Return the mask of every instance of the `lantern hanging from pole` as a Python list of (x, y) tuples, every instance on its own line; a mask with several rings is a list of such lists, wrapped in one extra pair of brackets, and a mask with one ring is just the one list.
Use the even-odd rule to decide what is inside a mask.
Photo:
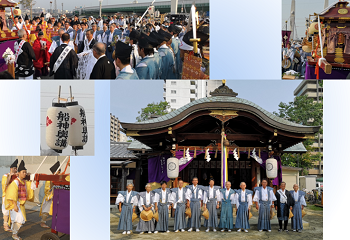
[(179, 174), (179, 160), (177, 158), (173, 157), (167, 159), (167, 177), (171, 179), (177, 178)]
[(275, 158), (271, 157), (266, 160), (266, 173), (267, 177), (273, 179), (277, 177), (278, 170), (277, 161)]
[(68, 144), (69, 131), (70, 121), (70, 114), (69, 110), (65, 107), (65, 103), (52, 103), (52, 107), (48, 108), (46, 116), (46, 142), (49, 147), (58, 153), (62, 153), (62, 150), (66, 148)]
[(77, 101), (72, 101), (74, 102), (70, 102), (66, 103), (67, 109), (69, 110), (71, 118), (70, 121), (70, 130), (68, 142), (70, 146), (72, 146), (73, 150), (76, 150), (83, 149), (83, 146), (87, 143), (88, 139), (86, 116), (85, 111), (83, 107), (79, 105)]

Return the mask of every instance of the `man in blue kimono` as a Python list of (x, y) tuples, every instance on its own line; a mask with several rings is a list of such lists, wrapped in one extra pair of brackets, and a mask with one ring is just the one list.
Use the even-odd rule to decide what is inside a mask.
[(138, 202), (137, 200), (137, 196), (138, 192), (134, 191), (132, 191), (133, 187), (134, 187), (133, 184), (128, 184), (127, 189), (127, 191), (119, 191), (118, 194), (116, 201), (116, 205), (119, 205), (120, 217), (119, 223), (118, 226), (118, 230), (124, 230), (122, 234), (130, 234), (132, 230), (132, 216), (135, 211), (135, 207), (136, 207)]
[(159, 56), (158, 48), (162, 41), (159, 37), (157, 32), (154, 31), (150, 33), (149, 38), (151, 39), (150, 42), (153, 46), (154, 51), (154, 55), (156, 67), (158, 71), (157, 72), (157, 79), (159, 79), (161, 78), (162, 68), (162, 60), (160, 54)]
[(167, 182), (163, 181), (161, 183), (161, 189), (157, 189), (152, 191), (155, 193), (155, 212), (159, 211), (158, 212), (159, 218), (157, 224), (156, 223), (156, 228), (154, 233), (158, 233), (158, 231), (165, 232), (169, 232), (168, 228), (169, 224), (169, 211), (171, 208), (170, 202), (171, 196), (171, 192), (169, 188), (167, 188)]
[(242, 230), (243, 228), (244, 232), (248, 232), (248, 229), (250, 229), (249, 220), (249, 213), (251, 209), (253, 191), (249, 190), (246, 189), (246, 184), (245, 182), (241, 182), (240, 187), (241, 189), (237, 190), (236, 193), (235, 197), (236, 211), (237, 213), (235, 227), (238, 228), (237, 232), (241, 232), (241, 228)]
[(179, 179), (178, 182), (179, 187), (171, 189), (172, 193), (171, 197), (171, 201), (173, 205), (174, 210), (175, 208), (174, 230), (177, 234), (181, 229), (181, 232), (185, 232), (186, 224), (185, 220), (186, 216), (185, 217), (186, 201), (186, 190), (183, 186), (183, 180)]
[(254, 196), (253, 201), (256, 202), (256, 208), (259, 212), (258, 224), (258, 228), (259, 232), (262, 232), (262, 230), (266, 230), (271, 233), (270, 213), (270, 209), (275, 207), (273, 202), (277, 200), (274, 194), (273, 189), (273, 188), (267, 186), (267, 180), (263, 178), (262, 183), (262, 187), (258, 187), (254, 188), (255, 195)]
[(195, 228), (196, 228), (196, 232), (200, 232), (201, 222), (201, 208), (200, 210), (202, 203), (201, 201), (203, 194), (201, 187), (203, 187), (198, 185), (198, 179), (196, 176), (192, 181), (193, 185), (191, 185), (187, 186), (186, 196), (187, 202), (187, 207), (192, 209), (191, 210), (191, 218), (188, 218), (187, 227), (189, 228), (188, 232), (190, 232)]
[(290, 191), (290, 193), (292, 196), (294, 200), (294, 205), (292, 206), (292, 210), (293, 216), (291, 219), (291, 226), (293, 230), (293, 232), (296, 232), (297, 231), (301, 233), (303, 229), (302, 215), (302, 211), (306, 205), (305, 196), (305, 192), (297, 190), (299, 189), (299, 185), (295, 184), (293, 186), (294, 191)]
[(175, 26), (175, 24), (173, 24), (169, 26), (168, 30), (171, 35), (172, 33), (172, 39), (171, 48), (173, 49), (175, 57), (176, 73), (176, 77), (177, 79), (181, 79), (181, 76), (180, 67), (179, 67), (181, 63), (180, 51), (179, 47), (180, 45), (180, 41), (178, 35), (181, 31), (182, 29), (179, 27)]
[(162, 30), (157, 31), (159, 32), (158, 36), (162, 41), (158, 50), (162, 60), (162, 65), (161, 69), (162, 71), (161, 76), (160, 78), (164, 80), (169, 79), (176, 79), (176, 77), (175, 56), (173, 51), (171, 48), (172, 37), (171, 34)]
[(138, 30), (134, 29), (133, 28), (129, 35), (130, 40), (129, 43), (133, 48), (132, 52), (131, 53), (131, 65), (134, 69), (140, 61), (139, 57), (140, 58), (138, 50), (138, 46), (137, 44), (139, 39), (141, 35), (141, 34)]
[(106, 56), (107, 56), (109, 60), (113, 62), (113, 56), (112, 58), (113, 52), (115, 49), (115, 45), (114, 47), (112, 43), (115, 41), (115, 38), (118, 38), (118, 31), (115, 31), (116, 26), (113, 22), (110, 26), (108, 32), (107, 30), (104, 38), (102, 42), (106, 44)]
[(150, 43), (147, 35), (143, 34), (141, 38), (139, 39), (138, 48), (138, 53), (142, 58), (142, 59), (136, 67), (136, 71), (139, 78), (140, 79), (151, 79), (149, 80), (157, 79), (157, 71), (155, 63), (155, 59), (153, 54), (154, 52), (153, 47)]
[[(146, 191), (144, 192), (139, 193), (139, 198), (138, 205), (141, 212), (144, 210), (147, 211), (153, 210), (154, 203), (155, 199), (155, 195), (151, 190), (151, 186), (152, 185), (148, 184), (145, 187)], [(150, 221), (145, 221), (140, 218), (139, 222), (137, 226), (136, 231), (140, 232), (141, 235), (145, 232), (151, 233), (154, 231), (155, 227), (154, 219), (148, 220)]]
[(220, 195), (219, 186), (214, 186), (214, 179), (211, 178), (209, 182), (209, 187), (203, 187), (203, 193), (204, 212), (207, 208), (209, 212), (209, 220), (205, 219), (204, 222), (204, 226), (207, 227), (206, 233), (207, 232), (209, 232), (209, 228), (212, 227), (214, 233), (215, 231), (216, 233), (216, 229), (218, 226), (218, 220), (217, 209), (219, 208), (219, 204), (217, 200), (218, 196)]
[(137, 75), (136, 70), (131, 67), (130, 64), (130, 54), (132, 50), (132, 47), (120, 41), (117, 41), (115, 48), (115, 62), (116, 64), (120, 70), (120, 72), (116, 79), (126, 79), (124, 80), (133, 79), (139, 79)]
[(232, 205), (236, 202), (234, 202), (235, 192), (231, 187), (231, 182), (227, 181), (225, 184), (226, 188), (220, 189), (220, 196), (218, 196), (218, 202), (221, 202), (221, 212), (220, 217), (219, 228), (222, 228), (221, 232), (223, 232), (227, 229), (229, 233), (234, 228), (233, 221), (233, 209)]

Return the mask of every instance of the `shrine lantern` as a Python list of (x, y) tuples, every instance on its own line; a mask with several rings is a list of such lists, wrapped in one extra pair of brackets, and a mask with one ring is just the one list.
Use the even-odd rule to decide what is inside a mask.
[(278, 170), (277, 161), (275, 158), (271, 157), (266, 160), (266, 173), (268, 178), (272, 178), (273, 179), (277, 177)]
[(167, 177), (171, 179), (177, 178), (179, 174), (179, 160), (177, 158), (173, 157), (167, 159)]
[(318, 28), (318, 22), (314, 22), (310, 25), (309, 30), (309, 34), (311, 35), (315, 33), (318, 33), (319, 29)]
[(19, 7), (15, 7), (14, 11), (13, 12), (14, 16), (21, 16), (21, 9), (20, 11)]
[(86, 116), (85, 111), (83, 107), (79, 105), (77, 101), (72, 101), (74, 102), (70, 102), (66, 103), (66, 106), (70, 113), (71, 118), (70, 119), (70, 130), (68, 142), (70, 146), (72, 146), (73, 150), (76, 150), (83, 149), (83, 146), (87, 143), (88, 139)]
[(65, 103), (52, 103), (52, 107), (48, 108), (47, 112), (46, 121), (46, 142), (49, 147), (58, 153), (62, 153), (62, 150), (66, 148), (68, 144), (69, 129), (70, 123), (70, 111), (66, 108)]

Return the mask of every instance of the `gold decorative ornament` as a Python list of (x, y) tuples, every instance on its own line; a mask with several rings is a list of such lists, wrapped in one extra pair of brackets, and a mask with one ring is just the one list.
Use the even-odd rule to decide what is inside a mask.
[(65, 180), (68, 182), (70, 182), (70, 175), (66, 176)]
[(0, 35), (2, 36), (0, 37), (5, 38), (6, 36), (6, 34), (4, 33)]
[(134, 131), (129, 130), (131, 131), (127, 131), (126, 134), (128, 136), (141, 136), (137, 133), (139, 132), (134, 130)]
[(16, 35), (13, 31), (11, 34), (12, 37), (16, 36)]

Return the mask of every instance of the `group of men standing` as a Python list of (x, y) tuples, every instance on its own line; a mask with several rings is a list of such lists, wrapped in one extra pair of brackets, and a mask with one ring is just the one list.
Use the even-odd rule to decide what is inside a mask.
[[(118, 230), (123, 230), (123, 234), (130, 234), (133, 228), (132, 220), (138, 206), (142, 216), (143, 211), (158, 213), (158, 219), (140, 219), (135, 230), (141, 234), (146, 232), (150, 233), (169, 232), (169, 211), (171, 207), (175, 209), (174, 218), (174, 232), (184, 232), (186, 228), (188, 232), (194, 231), (199, 232), (202, 225), (201, 220), (202, 215), (205, 217), (204, 224), (208, 233), (211, 227), (215, 233), (219, 227), (223, 233), (225, 231), (231, 232), (234, 228), (238, 228), (237, 232), (247, 232), (250, 227), (249, 220), (251, 215), (251, 207), (254, 201), (259, 214), (258, 219), (258, 228), (259, 232), (266, 231), (271, 232), (270, 214), (272, 209), (276, 209), (279, 222), (279, 231), (282, 231), (282, 221), (284, 221), (284, 231), (288, 231), (287, 228), (289, 215), (289, 211), (293, 212), (292, 223), (292, 227), (293, 231), (301, 232), (303, 228), (302, 221), (302, 210), (306, 205), (304, 192), (298, 190), (298, 184), (293, 185), (294, 191), (288, 191), (285, 189), (286, 183), (282, 182), (279, 189), (275, 194), (272, 188), (267, 186), (267, 180), (263, 178), (261, 187), (256, 187), (253, 191), (246, 189), (246, 183), (242, 182), (239, 190), (233, 190), (229, 181), (225, 183), (225, 189), (214, 185), (214, 179), (210, 179), (208, 188), (198, 184), (198, 178), (193, 178), (192, 184), (185, 187), (182, 180), (178, 180), (178, 187), (169, 189), (165, 181), (161, 182), (161, 188), (152, 191), (150, 183), (145, 186), (146, 191), (140, 193), (133, 191), (133, 184), (129, 184), (126, 191), (119, 191), (116, 201), (121, 213), (118, 228)], [(221, 202), (221, 211), (219, 221), (217, 212), (220, 207)], [(236, 219), (234, 223), (233, 211), (236, 211)], [(186, 224), (186, 215), (188, 219)]]
[[(34, 189), (33, 182), (26, 180), (29, 174), (22, 159), (18, 167), (18, 161), (17, 159), (10, 165), (10, 172), (2, 176), (2, 203), (3, 225), (5, 232), (12, 232), (12, 238), (16, 240), (22, 239), (18, 236), (18, 232), (22, 226), (27, 220), (26, 216), (25, 205), (26, 201), (34, 201)], [(44, 228), (51, 228), (45, 224), (48, 216), (53, 214), (52, 213), (53, 185), (51, 181), (46, 181), (45, 184), (45, 196), (44, 196), (39, 215), (41, 218), (41, 222), (40, 226)], [(61, 163), (57, 162), (49, 169), (54, 174), (60, 174), (60, 170), (58, 169)]]
[(285, 49), (282, 46), (282, 60), (286, 61), (285, 62), (281, 62), (287, 64), (284, 66), (282, 66), (282, 72), (287, 72), (285, 71), (293, 70), (300, 73), (303, 78), (305, 74), (307, 60), (307, 56), (311, 56), (311, 52), (305, 52), (300, 44), (295, 42), (291, 43), (292, 42), (288, 42)]
[[(197, 30), (197, 38), (201, 38), (197, 54), (193, 52), (193, 31), (186, 27), (187, 23), (183, 22), (170, 23), (169, 21), (165, 21), (161, 24), (149, 19), (141, 21), (138, 26), (133, 25), (140, 19), (136, 17), (110, 17), (108, 21), (103, 21), (100, 17), (96, 19), (92, 18), (79, 20), (78, 16), (74, 16), (74, 20), (64, 17), (59, 20), (50, 19), (46, 22), (43, 13), (40, 18), (36, 18), (30, 23), (27, 15), (24, 23), (20, 24), (17, 17), (13, 26), (18, 32), (18, 39), (15, 44), (15, 51), (16, 77), (20, 79), (40, 79), (48, 75), (52, 76), (56, 79), (71, 79), (75, 78), (86, 79), (180, 79), (182, 74), (182, 67), (185, 53), (195, 55), (203, 58), (203, 46), (209, 46), (209, 25), (203, 23)], [(204, 67), (203, 72), (209, 70)]]

